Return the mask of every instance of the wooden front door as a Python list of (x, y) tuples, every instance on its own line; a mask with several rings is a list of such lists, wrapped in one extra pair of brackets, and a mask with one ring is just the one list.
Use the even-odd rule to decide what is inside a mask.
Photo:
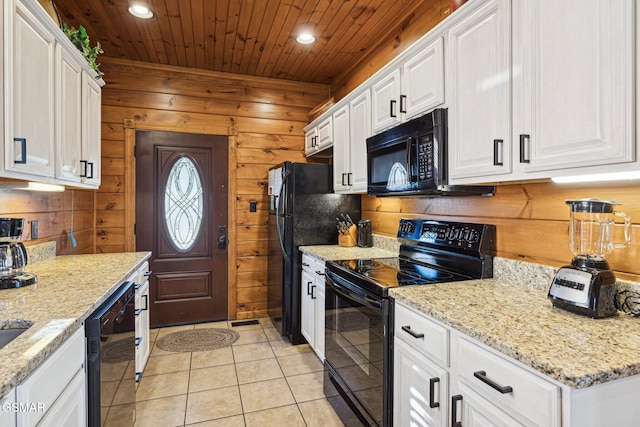
[(136, 251), (152, 251), (150, 262), (150, 326), (159, 326), (228, 319), (227, 249), (227, 162), (228, 138), (224, 136), (152, 131), (136, 131)]

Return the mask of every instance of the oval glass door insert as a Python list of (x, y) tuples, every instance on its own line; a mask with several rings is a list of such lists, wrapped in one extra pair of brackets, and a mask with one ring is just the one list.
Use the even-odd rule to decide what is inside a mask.
[(169, 235), (174, 245), (181, 251), (188, 251), (196, 240), (202, 224), (203, 212), (203, 198), (202, 181), (198, 169), (192, 160), (187, 157), (180, 157), (171, 168), (167, 181), (165, 191), (165, 219)]

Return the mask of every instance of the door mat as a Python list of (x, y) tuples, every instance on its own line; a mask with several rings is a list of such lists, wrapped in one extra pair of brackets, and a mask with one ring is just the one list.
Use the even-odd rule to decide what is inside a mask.
[(100, 358), (103, 363), (118, 363), (134, 359), (135, 355), (135, 347), (131, 339), (121, 339), (117, 340), (113, 340), (100, 347)]
[(175, 352), (193, 352), (214, 350), (230, 346), (239, 339), (239, 334), (232, 330), (216, 328), (198, 328), (181, 331), (178, 331), (167, 335), (157, 340), (156, 345), (160, 350)]

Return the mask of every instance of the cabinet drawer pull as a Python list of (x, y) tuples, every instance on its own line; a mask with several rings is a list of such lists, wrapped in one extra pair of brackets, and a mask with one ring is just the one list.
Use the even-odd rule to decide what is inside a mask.
[(527, 143), (527, 147), (525, 147), (525, 141), (528, 143), (530, 140), (530, 135), (522, 134), (519, 136), (520, 154), (520, 163), (530, 163), (530, 159), (528, 154), (529, 154), (530, 147)]
[(483, 382), (499, 392), (503, 394), (511, 393), (514, 389), (510, 386), (502, 386), (498, 384), (492, 380), (487, 377), (485, 371), (474, 371), (474, 376)]
[(136, 372), (136, 383), (140, 383), (141, 380), (143, 375), (143, 372)]
[(307, 295), (311, 295), (312, 294), (312, 290), (310, 290), (310, 285), (314, 282), (310, 281), (308, 282), (307, 283)]
[(429, 394), (430, 392), (429, 401), (429, 407), (431, 408), (435, 408), (440, 406), (439, 402), (435, 402), (435, 384), (440, 382), (440, 379), (437, 377), (433, 377), (435, 378), (430, 378), (429, 383), (430, 383), (429, 387)]
[(314, 294), (314, 290), (316, 287), (316, 285), (312, 285), (311, 288), (311, 299), (316, 299), (316, 296)]
[(395, 112), (395, 108), (394, 108), (397, 101), (395, 100), (390, 100), (390, 117), (394, 118), (398, 117), (397, 116)]
[(142, 337), (136, 337), (135, 340), (135, 346), (138, 347), (139, 347), (143, 339)]
[(143, 276), (148, 277), (150, 277), (152, 275), (152, 271), (148, 271), (144, 273)]
[(422, 338), (424, 338), (424, 334), (422, 333), (417, 333), (411, 330), (410, 326), (408, 325), (404, 326), (402, 326), (401, 329), (406, 332), (412, 336), (417, 339)]
[(493, 144), (494, 151), (493, 156), (493, 164), (496, 166), (503, 166), (503, 161), (501, 160), (502, 156), (502, 150), (503, 140), (499, 139), (494, 139)]
[(352, 173), (347, 173), (347, 184), (348, 186), (352, 186), (352, 182), (351, 179)]
[(345, 182), (345, 178), (347, 174), (346, 173), (342, 173), (342, 186), (346, 186), (347, 184)]
[(302, 265), (306, 267), (309, 267), (310, 265), (310, 264), (303, 262), (302, 261)]
[(325, 276), (325, 273), (317, 270), (316, 269), (315, 273), (320, 276)]
[(400, 113), (406, 113), (406, 95), (401, 95), (400, 98)]
[(145, 301), (144, 308), (141, 309), (141, 311), (147, 311), (149, 309), (148, 300), (148, 296), (149, 295), (146, 294), (142, 295), (142, 299), (143, 297)]
[(14, 138), (13, 140), (14, 142), (18, 142), (20, 145), (20, 150), (21, 154), (19, 159), (17, 160), (14, 159), (14, 163), (17, 164), (26, 164), (27, 162), (26, 145), (26, 138)]
[(464, 396), (460, 395), (456, 395), (451, 397), (452, 408), (451, 411), (451, 427), (462, 427), (462, 423), (459, 421), (457, 421), (458, 416), (457, 415), (457, 404), (458, 402), (462, 402)]

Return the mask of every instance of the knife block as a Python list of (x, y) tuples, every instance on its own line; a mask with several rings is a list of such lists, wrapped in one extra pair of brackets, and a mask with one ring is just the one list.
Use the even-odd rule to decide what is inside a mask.
[(340, 233), (338, 237), (338, 245), (342, 247), (349, 247), (356, 246), (357, 242), (357, 228), (354, 224), (349, 227), (348, 233)]

